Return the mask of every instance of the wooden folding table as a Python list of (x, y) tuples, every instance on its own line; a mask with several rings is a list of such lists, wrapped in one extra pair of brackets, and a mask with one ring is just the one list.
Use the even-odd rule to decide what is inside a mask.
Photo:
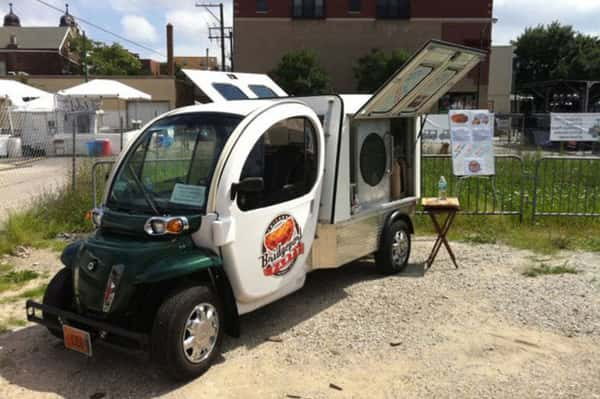
[[(422, 198), (422, 205), (425, 213), (429, 214), (437, 233), (437, 238), (433, 247), (431, 253), (426, 261), (426, 269), (429, 269), (433, 263), (443, 243), (447, 250), (455, 267), (458, 268), (455, 256), (446, 238), (447, 234), (450, 229), (456, 215), (460, 208), (458, 198), (448, 198), (444, 200), (440, 200), (437, 198)], [(438, 223), (437, 216), (447, 214), (446, 218), (442, 224)]]

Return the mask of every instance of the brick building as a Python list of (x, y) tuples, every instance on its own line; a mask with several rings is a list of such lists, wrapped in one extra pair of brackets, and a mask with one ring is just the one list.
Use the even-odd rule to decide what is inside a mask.
[[(371, 49), (378, 48), (387, 52), (401, 48), (413, 52), (430, 39), (439, 39), (485, 49), (489, 51), (491, 42), (492, 10), (492, 0), (260, 0), (234, 0), (234, 23), (235, 63), (237, 71), (265, 73), (273, 69), (285, 53), (294, 49), (311, 49), (315, 51), (321, 64), (328, 72), (335, 90), (341, 92), (356, 92), (356, 84), (353, 74), (353, 66), (359, 58), (369, 53)], [(450, 95), (441, 100), (440, 107), (445, 108), (452, 104), (475, 107), (477, 97), (477, 87), (480, 87), (479, 103), (483, 107), (487, 106), (489, 63), (481, 64), (481, 70), (476, 69), (454, 88)]]
[(80, 71), (78, 54), (71, 51), (70, 45), (73, 38), (79, 34), (76, 22), (68, 11), (60, 18), (59, 25), (55, 27), (22, 27), (19, 18), (13, 11), (11, 3), (9, 13), (5, 16), (3, 25), (0, 29), (0, 75), (26, 73), (30, 75), (51, 74), (68, 74)]

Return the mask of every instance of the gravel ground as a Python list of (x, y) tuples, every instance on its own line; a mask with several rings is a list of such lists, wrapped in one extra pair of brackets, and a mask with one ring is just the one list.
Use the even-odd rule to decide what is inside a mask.
[[(0, 336), (0, 397), (139, 398), (162, 396), (176, 398), (395, 398), (404, 397), (495, 398), (600, 397), (600, 253), (565, 252), (552, 256), (543, 256), (499, 245), (452, 244), (459, 259), (460, 269), (455, 270), (443, 252), (430, 270), (425, 273), (422, 264), (432, 246), (432, 239), (419, 239), (414, 245), (411, 263), (406, 271), (397, 276), (381, 277), (376, 274), (371, 259), (356, 262), (338, 270), (324, 270), (311, 274), (302, 290), (271, 305), (243, 317), (241, 339), (225, 338), (222, 360), (201, 378), (184, 385), (175, 385), (164, 379), (143, 357), (127, 355), (105, 347), (97, 347), (95, 357), (89, 360), (66, 350), (39, 326), (31, 326)], [(528, 278), (521, 274), (526, 267), (543, 262), (552, 265), (567, 264), (576, 268), (580, 273)], [(52, 258), (46, 262), (58, 267)]]

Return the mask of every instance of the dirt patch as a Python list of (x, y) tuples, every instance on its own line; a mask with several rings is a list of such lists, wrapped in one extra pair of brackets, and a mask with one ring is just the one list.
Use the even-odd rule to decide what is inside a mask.
[[(340, 398), (491, 397), (498, 398), (597, 397), (600, 393), (600, 288), (597, 283), (600, 272), (600, 254), (564, 252), (555, 257), (540, 258), (535, 254), (498, 245), (453, 244), (459, 259), (460, 269), (455, 270), (443, 252), (429, 271), (425, 271), (422, 264), (432, 245), (432, 240), (419, 240), (415, 245), (410, 267), (399, 276), (383, 277), (376, 274), (371, 260), (356, 262), (341, 269), (315, 272), (308, 277), (306, 285), (301, 291), (242, 318), (242, 338), (225, 338), (222, 360), (200, 378), (181, 386), (168, 382), (143, 356), (127, 354), (98, 345), (91, 360), (67, 351), (40, 326), (29, 326), (0, 336), (0, 397), (63, 397), (67, 398), (104, 397), (243, 398)], [(578, 270), (577, 274), (524, 277), (521, 271), (534, 261), (552, 264), (567, 262)], [(55, 256), (46, 270), (53, 271), (59, 267)]]

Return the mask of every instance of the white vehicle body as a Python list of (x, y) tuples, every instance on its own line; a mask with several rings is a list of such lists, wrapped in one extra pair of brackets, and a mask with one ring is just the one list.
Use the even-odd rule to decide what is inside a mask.
[[(376, 252), (380, 246), (382, 230), (390, 217), (401, 217), (409, 223), (420, 196), (420, 143), (421, 115), (479, 62), (483, 53), (467, 48), (432, 40), (372, 96), (348, 96), (328, 95), (298, 98), (221, 102), (187, 107), (171, 111), (161, 117), (187, 113), (218, 112), (240, 115), (244, 117), (228, 139), (218, 160), (208, 192), (206, 211), (199, 230), (192, 235), (195, 244), (220, 255), (236, 301), (238, 314), (244, 314), (276, 300), (302, 287), (308, 272), (324, 268), (334, 268)], [(305, 142), (318, 166), (313, 184), (303, 195), (271, 205), (248, 210), (241, 209), (233, 187), (241, 181), (244, 166), (254, 146), (271, 127), (290, 118), (301, 118), (314, 128), (316, 142)], [(285, 252), (269, 254), (267, 250), (271, 234), (276, 232), (287, 239)], [(277, 275), (277, 269), (264, 269), (272, 254), (285, 264), (285, 271)], [(124, 151), (113, 170), (112, 180), (127, 151)], [(377, 164), (372, 169), (369, 163), (373, 161)]]

